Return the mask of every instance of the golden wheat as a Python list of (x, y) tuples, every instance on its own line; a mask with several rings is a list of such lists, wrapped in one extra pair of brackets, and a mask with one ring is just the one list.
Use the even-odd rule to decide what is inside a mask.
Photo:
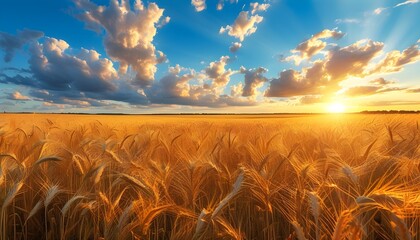
[(0, 192), (1, 214), (0, 223), (1, 239), (290, 239), (368, 239), (420, 239), (420, 132), (417, 115), (386, 115), (252, 116), (120, 116), (12, 115), (2, 114), (0, 120)]

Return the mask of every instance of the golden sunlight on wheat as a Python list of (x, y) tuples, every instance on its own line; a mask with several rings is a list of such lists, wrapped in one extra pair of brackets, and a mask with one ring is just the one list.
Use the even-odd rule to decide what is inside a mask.
[(1, 210), (0, 227), (1, 239), (286, 239), (290, 240), (319, 239), (418, 239), (420, 226), (420, 132), (417, 115), (400, 115), (396, 118), (388, 115), (346, 115), (339, 119), (326, 115), (310, 116), (116, 116), (2, 115), (0, 122), (0, 196)]

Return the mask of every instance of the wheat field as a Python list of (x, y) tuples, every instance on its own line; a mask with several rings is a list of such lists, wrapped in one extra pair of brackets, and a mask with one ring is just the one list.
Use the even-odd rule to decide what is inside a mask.
[(322, 239), (420, 239), (420, 142), (419, 115), (276, 115), (194, 116), (94, 116), (90, 115), (0, 114), (0, 200), (1, 206), (0, 239), (285, 239), (289, 240)]

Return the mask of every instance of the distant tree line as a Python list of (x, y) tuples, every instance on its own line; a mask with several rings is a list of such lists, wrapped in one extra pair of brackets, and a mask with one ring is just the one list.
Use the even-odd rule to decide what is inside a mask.
[(411, 111), (407, 110), (385, 110), (367, 111), (368, 110), (360, 112), (360, 113), (365, 114), (419, 114), (420, 112), (420, 110), (415, 110)]

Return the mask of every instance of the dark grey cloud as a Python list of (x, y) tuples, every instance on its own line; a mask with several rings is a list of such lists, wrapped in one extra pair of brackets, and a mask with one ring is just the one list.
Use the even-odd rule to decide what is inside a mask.
[(38, 81), (37, 81), (31, 77), (20, 75), (22, 74), (16, 74), (18, 75), (11, 76), (4, 74), (0, 74), (0, 83), (7, 84), (12, 84), (26, 86), (33, 87), (37, 87), (39, 86)]
[(16, 51), (20, 49), (26, 44), (30, 42), (34, 41), (44, 36), (44, 33), (39, 31), (25, 29), (21, 31), (17, 31), (17, 35), (12, 35), (8, 33), (4, 32), (0, 32), (0, 49), (1, 49), (5, 52), (4, 59), (5, 62), (10, 62), (12, 59)]

